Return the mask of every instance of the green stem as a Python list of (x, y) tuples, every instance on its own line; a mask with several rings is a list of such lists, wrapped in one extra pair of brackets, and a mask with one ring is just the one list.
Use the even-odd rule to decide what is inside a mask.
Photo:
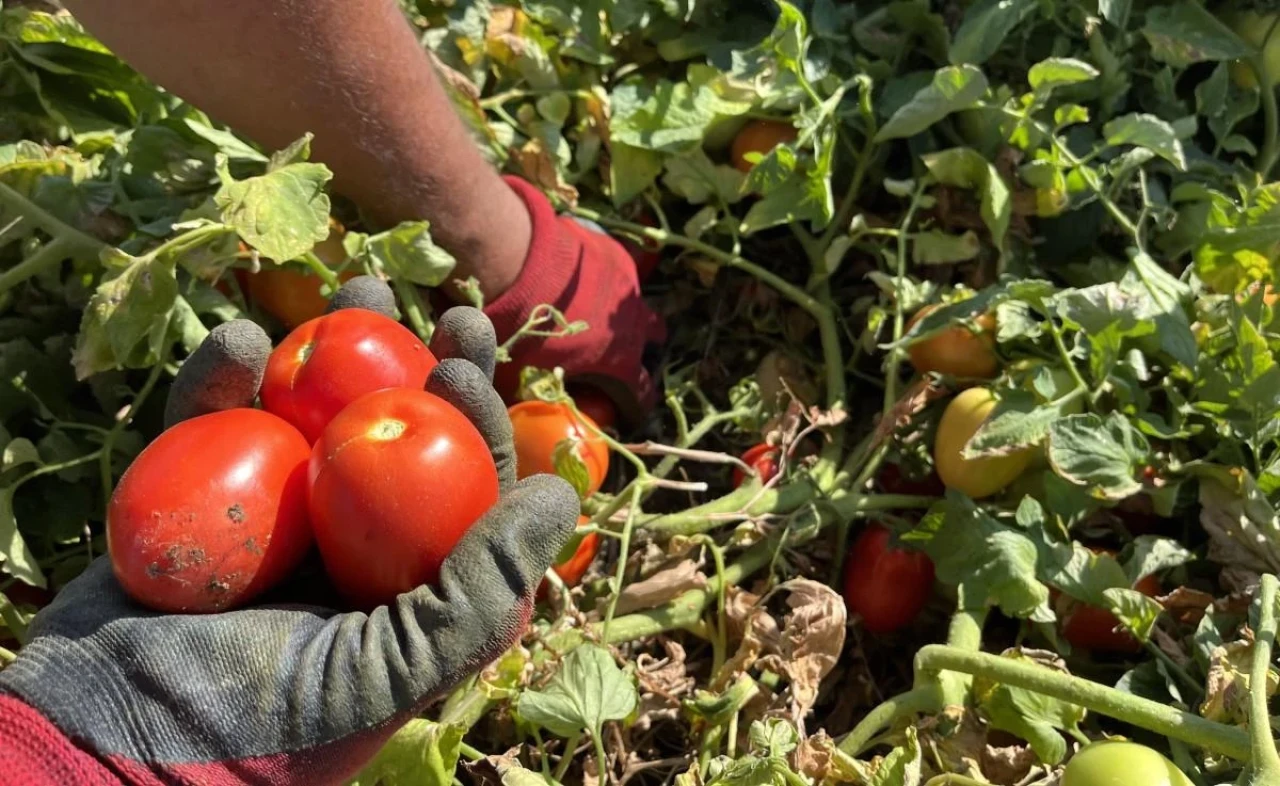
[(462, 741), (458, 742), (459, 754), (471, 761), (478, 761), (486, 757), (484, 753)]
[[(164, 370), (166, 360), (168, 356), (168, 342), (163, 354), (151, 369), (143, 385), (124, 414), (113, 426), (104, 438), (99, 462), (100, 475), (104, 497), (104, 504), (110, 500), (113, 489), (111, 460), (115, 441), (132, 422), (140, 408), (153, 390)], [(168, 335), (168, 327), (166, 324), (165, 332), (166, 340)]]
[(582, 736), (581, 733), (576, 733), (567, 740), (560, 761), (553, 774), (553, 779), (557, 782), (562, 782), (565, 775), (574, 758), (574, 754)]
[(1278, 116), (1273, 76), (1265, 61), (1263, 53), (1270, 45), (1280, 20), (1273, 19), (1260, 47), (1260, 53), (1248, 59), (1248, 64), (1255, 74), (1260, 90), (1260, 98), (1264, 119), (1264, 136), (1263, 145), (1258, 157), (1258, 164), (1256, 168), (1263, 182), (1267, 182), (1271, 171), (1274, 167), (1280, 150), (1277, 146), (1277, 135), (1280, 131), (1277, 120)]
[(1280, 783), (1280, 756), (1277, 752), (1271, 727), (1268, 703), (1267, 684), (1271, 663), (1272, 648), (1277, 632), (1276, 606), (1277, 592), (1280, 583), (1274, 575), (1266, 574), (1261, 577), (1259, 597), (1259, 622), (1253, 649), (1250, 679), (1249, 734), (1252, 756), (1251, 760), (1253, 771), (1251, 783), (1272, 785)]
[(1042, 666), (980, 652), (971, 652), (941, 645), (927, 645), (918, 651), (915, 660), (917, 679), (928, 679), (943, 671), (957, 671), (1028, 690), (1080, 706), (1106, 716), (1243, 761), (1250, 761), (1250, 737), (1244, 730), (1216, 722), (1103, 685)]
[(601, 735), (593, 733), (592, 737), (597, 761), (598, 783), (609, 783), (611, 779), (608, 774), (607, 759), (602, 742), (600, 738)]
[(392, 278), (392, 282), (401, 303), (404, 313), (415, 332), (423, 341), (429, 343), (434, 331), (434, 325), (429, 322), (424, 313), (426, 307), (416, 287), (412, 283), (396, 278)]
[(312, 251), (308, 251), (299, 258), (310, 269), (313, 274), (320, 278), (329, 289), (331, 294), (336, 292), (341, 285), (338, 275)]
[(976, 780), (967, 776), (953, 773), (948, 773), (935, 776), (926, 782), (924, 786), (988, 786), (984, 782)]
[[(895, 345), (890, 351), (887, 370), (885, 376), (886, 381), (882, 408), (882, 416), (887, 418), (897, 400), (897, 385), (903, 350), (895, 344), (901, 339), (904, 326), (904, 316), (901, 297), (894, 297), (893, 341)], [(895, 287), (902, 292), (902, 283), (906, 275), (906, 248), (908, 233), (925, 192), (926, 181), (922, 178), (914, 192), (907, 211), (899, 227), (897, 238), (895, 268)]]
[(788, 513), (813, 497), (813, 490), (803, 483), (791, 483), (780, 487), (762, 491), (757, 484), (746, 484), (727, 495), (681, 512), (661, 515), (639, 523), (647, 530), (668, 535), (691, 535), (717, 528), (739, 513), (744, 518), (772, 513)]
[(888, 728), (899, 719), (916, 714), (937, 712), (942, 709), (941, 695), (936, 685), (931, 684), (912, 689), (889, 699), (872, 709), (838, 745), (839, 750), (847, 755), (855, 757), (861, 754), (872, 740), (884, 729)]
[[(952, 616), (948, 632), (947, 645), (954, 648), (970, 651), (978, 651), (981, 646), (982, 631), (988, 612), (987, 608), (976, 610), (959, 610)], [(957, 672), (945, 672), (938, 676), (943, 706), (966, 706), (972, 687), (972, 676)]]
[(45, 244), (36, 252), (0, 275), (0, 293), (4, 293), (21, 283), (55, 266), (69, 255), (72, 245), (62, 238), (55, 238)]
[(70, 243), (74, 251), (88, 255), (96, 256), (107, 247), (104, 243), (66, 224), (29, 200), (17, 191), (4, 183), (0, 183), (0, 214), (11, 213), (20, 216), (57, 240), (62, 240)]
[(613, 580), (606, 615), (602, 625), (601, 637), (609, 641), (609, 629), (614, 617), (622, 589), (629, 556), (630, 543), (635, 524), (640, 492), (643, 487), (639, 482), (633, 482), (627, 518), (622, 532), (616, 571)]

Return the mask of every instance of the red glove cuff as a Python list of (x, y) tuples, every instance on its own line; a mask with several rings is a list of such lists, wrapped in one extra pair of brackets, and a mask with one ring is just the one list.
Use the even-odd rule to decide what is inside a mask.
[(28, 786), (120, 786), (123, 782), (99, 760), (76, 746), (41, 714), (14, 696), (0, 695), (0, 782)]
[(615, 400), (623, 411), (651, 408), (656, 398), (655, 387), (641, 360), (647, 343), (659, 343), (666, 335), (661, 320), (642, 300), (634, 261), (621, 244), (608, 235), (591, 231), (570, 218), (557, 215), (552, 205), (537, 188), (518, 178), (508, 177), (506, 181), (526, 205), (532, 222), (532, 239), (527, 259), (515, 284), (485, 308), (502, 342), (519, 329), (536, 306), (547, 302), (561, 310), (570, 321), (585, 320), (589, 329), (576, 335), (550, 339), (526, 337), (515, 345), (512, 362), (500, 365), (495, 376), (495, 386), (508, 400), (515, 395), (522, 367), (564, 368), (567, 378), (595, 385)]

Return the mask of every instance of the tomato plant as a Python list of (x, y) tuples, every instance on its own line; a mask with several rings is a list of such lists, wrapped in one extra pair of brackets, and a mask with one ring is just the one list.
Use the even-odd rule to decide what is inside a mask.
[(220, 611), (242, 605), (283, 579), (300, 561), (312, 541), (307, 512), (306, 465), (310, 452), (306, 442), (294, 427), (270, 413), (251, 409), (235, 409), (205, 415), (179, 423), (161, 434), (133, 461), (115, 489), (107, 514), (107, 541), (113, 569), (123, 588), (136, 600), (157, 610), (188, 613)]
[(1006, 455), (966, 458), (961, 454), (965, 446), (995, 409), (997, 400), (987, 387), (974, 387), (961, 392), (948, 405), (938, 425), (934, 448), (935, 467), (939, 477), (946, 486), (978, 499), (988, 497), (1005, 488), (1027, 468), (1033, 457), (1033, 451), (1029, 449), (1015, 450)]
[(748, 160), (747, 156), (752, 153), (766, 155), (778, 145), (795, 141), (798, 135), (796, 128), (788, 122), (762, 119), (749, 121), (734, 138), (731, 147), (731, 160), (734, 167), (743, 172), (748, 172), (754, 167), (754, 162)]
[[(1123, 626), (1120, 620), (1108, 610), (1097, 606), (1078, 603), (1067, 599), (1062, 619), (1062, 635), (1074, 647), (1100, 652), (1136, 653), (1141, 651), (1142, 645)], [(1159, 579), (1154, 575), (1143, 577), (1134, 585), (1134, 589), (1152, 597), (1158, 595), (1161, 589)]]
[[(778, 473), (780, 454), (779, 449), (766, 443), (760, 443), (747, 450), (741, 457), (742, 461), (754, 470), (760, 483), (767, 483)], [(738, 488), (746, 481), (748, 476), (741, 468), (735, 467), (733, 471), (733, 485)]]
[(875, 634), (888, 633), (901, 629), (913, 621), (932, 594), (935, 572), (933, 563), (926, 554), (890, 546), (892, 531), (880, 524), (870, 524), (857, 538), (845, 563), (843, 591), (845, 603), (850, 613), (858, 616), (867, 632)]
[(1110, 740), (1092, 743), (1075, 754), (1067, 764), (1062, 777), (1061, 786), (1193, 786), (1188, 777), (1163, 755), (1149, 747), (1128, 741)]
[[(930, 337), (913, 343), (908, 347), (908, 355), (914, 368), (921, 373), (932, 372), (960, 377), (987, 378), (995, 376), (999, 368), (999, 360), (994, 351), (995, 318), (989, 314), (982, 314), (975, 319), (980, 331), (976, 333), (961, 325), (949, 327)], [(908, 330), (935, 310), (938, 306), (930, 305), (919, 310), (907, 324)]]
[[(497, 471), (483, 437), (463, 414), (436, 395), (417, 389), (391, 388), (369, 393), (345, 408), (329, 423), (311, 451), (308, 473), (310, 513), (319, 550), (335, 586), (354, 604), (366, 608), (391, 602), (399, 594), (437, 580), (442, 562), (460, 538), (498, 499)], [(465, 483), (446, 480), (465, 478)]]
[(295, 425), (310, 442), (315, 442), (329, 421), (345, 407), (365, 394), (385, 388), (398, 387), (421, 389), (437, 361), (424, 343), (404, 326), (384, 316), (360, 309), (344, 309), (307, 322), (290, 333), (273, 352), (268, 362), (261, 392), (264, 408)]
[[(1224, 19), (1230, 26), (1232, 30), (1249, 44), (1261, 50), (1261, 65), (1267, 82), (1273, 86), (1280, 77), (1280, 35), (1276, 35), (1274, 31), (1278, 15), (1274, 12), (1262, 12), (1255, 10), (1243, 10), (1227, 15)], [(1231, 64), (1231, 76), (1239, 88), (1256, 89), (1260, 87), (1257, 74), (1249, 63), (1244, 61), (1236, 61)]]
[(585, 465), (588, 478), (586, 495), (595, 494), (603, 482), (609, 466), (609, 447), (590, 426), (597, 425), (584, 413), (577, 415), (565, 404), (536, 401), (519, 402), (509, 408), (517, 459), (517, 474), (522, 478), (537, 474), (556, 474), (554, 455), (558, 444), (567, 440), (572, 443), (575, 454)]

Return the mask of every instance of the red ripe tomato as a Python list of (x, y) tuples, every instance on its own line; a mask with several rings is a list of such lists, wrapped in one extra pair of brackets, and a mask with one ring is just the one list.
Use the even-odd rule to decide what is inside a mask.
[(421, 390), (391, 388), (370, 393), (347, 407), (332, 420), (312, 449), (309, 467), (310, 511), (317, 544), (333, 584), (352, 602), (363, 609), (391, 602), (397, 595), (438, 579), (441, 563), (462, 536), (498, 499), (498, 473), (483, 437), (463, 414), (439, 397)]
[(387, 317), (361, 309), (343, 309), (307, 322), (290, 333), (273, 352), (267, 364), (261, 394), (264, 408), (292, 423), (313, 444), (330, 420), (345, 407), (367, 393), (393, 387), (422, 389), (437, 361), (426, 345), (404, 326)]
[(945, 492), (945, 486), (935, 472), (931, 472), (926, 478), (913, 478), (906, 475), (899, 464), (887, 464), (882, 467), (879, 477), (879, 483), (885, 494), (923, 496), (943, 496)]
[[(1067, 601), (1072, 604), (1062, 619), (1062, 635), (1073, 647), (1099, 652), (1136, 653), (1141, 651), (1142, 644), (1128, 632), (1116, 616), (1105, 608)], [(1153, 597), (1158, 595), (1161, 589), (1158, 577), (1146, 576), (1137, 582), (1133, 589)]]
[[(567, 587), (577, 586), (597, 555), (600, 543), (600, 537), (595, 531), (585, 534), (576, 534), (564, 547), (552, 568)], [(536, 595), (539, 600), (544, 598), (548, 590), (545, 579), (540, 585)], [(578, 528), (590, 523), (590, 517), (580, 516), (578, 520)]]
[(924, 606), (932, 592), (935, 572), (933, 562), (924, 553), (889, 547), (891, 531), (881, 524), (872, 524), (863, 531), (855, 542), (846, 563), (844, 575), (844, 597), (849, 613), (859, 615), (867, 632), (875, 634), (891, 633), (910, 623)]
[(311, 451), (299, 432), (279, 417), (256, 409), (233, 409), (186, 420), (167, 430), (139, 454), (122, 477), (110, 501), (107, 518), (108, 549), (116, 577), (132, 598), (159, 611), (191, 613), (221, 611), (244, 603), (281, 580), (298, 564), (312, 541), (307, 512), (306, 464)]
[(616, 409), (612, 400), (605, 394), (596, 388), (587, 386), (569, 388), (569, 392), (579, 411), (588, 417), (604, 430), (613, 427), (616, 422)]
[(608, 445), (589, 427), (596, 424), (589, 416), (582, 414), (580, 421), (571, 408), (564, 404), (535, 401), (519, 402), (509, 408), (517, 459), (517, 476), (523, 478), (538, 474), (555, 474), (554, 457), (556, 446), (566, 439), (576, 442), (578, 456), (586, 466), (589, 478), (587, 496), (598, 491), (608, 471), (609, 461)]
[[(742, 461), (754, 469), (759, 477), (760, 483), (766, 483), (777, 474), (780, 456), (779, 449), (764, 443), (760, 443), (747, 450), (741, 457)], [(745, 482), (748, 476), (739, 468), (735, 467), (732, 475), (733, 485), (738, 488)]]

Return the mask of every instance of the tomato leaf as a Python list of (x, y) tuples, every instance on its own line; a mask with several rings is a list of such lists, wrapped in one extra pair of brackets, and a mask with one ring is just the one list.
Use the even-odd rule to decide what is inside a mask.
[(593, 644), (583, 644), (570, 651), (549, 684), (541, 690), (526, 690), (517, 701), (517, 710), (522, 718), (559, 736), (567, 738), (580, 734), (585, 730), (598, 737), (605, 721), (624, 719), (635, 710), (638, 699), (634, 681), (620, 669), (607, 649)]
[(222, 212), (223, 221), (235, 228), (242, 239), (271, 259), (283, 262), (300, 256), (327, 237), (330, 201), (324, 189), (333, 174), (323, 164), (307, 163), (289, 163), (259, 176), (236, 182), (223, 161), (219, 169), (222, 185), (214, 196), (214, 202)]
[(1228, 61), (1241, 59), (1250, 56), (1254, 49), (1199, 3), (1182, 0), (1176, 3), (1154, 6), (1146, 12), (1142, 33), (1147, 39), (1155, 57), (1176, 67), (1185, 67), (1194, 63), (1206, 61)]
[(952, 148), (924, 156), (922, 160), (929, 171), (940, 183), (975, 190), (979, 195), (981, 216), (996, 248), (1002, 248), (1012, 214), (1012, 202), (1009, 188), (994, 166), (976, 151), (969, 148)]
[(956, 32), (949, 51), (950, 63), (959, 65), (964, 63), (981, 64), (991, 57), (1014, 29), (1034, 12), (1038, 5), (1037, 0), (980, 0), (967, 8), (960, 27)]
[(1012, 390), (1002, 392), (994, 410), (962, 450), (962, 457), (973, 458), (984, 455), (1007, 455), (1019, 449), (1038, 444), (1045, 438), (1052, 422), (1062, 416), (1060, 408), (1052, 405), (1038, 404), (1033, 396), (1026, 391)]
[(1093, 80), (1099, 76), (1100, 72), (1090, 64), (1074, 58), (1055, 58), (1046, 59), (1032, 66), (1028, 72), (1028, 82), (1034, 90), (1047, 92), (1059, 87)]
[(392, 277), (404, 279), (421, 286), (434, 287), (446, 281), (456, 266), (456, 261), (452, 255), (435, 244), (430, 233), (430, 224), (424, 221), (403, 222), (388, 230), (369, 236), (362, 249), (363, 254)]
[(16, 486), (10, 486), (0, 490), (0, 560), (6, 573), (29, 585), (42, 588), (47, 587), (47, 580), (36, 557), (19, 531), (13, 505)]
[(1108, 122), (1102, 129), (1108, 144), (1115, 146), (1132, 145), (1147, 149), (1168, 160), (1180, 169), (1186, 169), (1187, 163), (1181, 141), (1173, 125), (1152, 114), (1132, 113)]
[(392, 782), (398, 786), (452, 786), (462, 740), (466, 731), (465, 727), (454, 724), (443, 724), (415, 717), (401, 727), (383, 746), (377, 754), (347, 786), (374, 786)]
[(1172, 538), (1143, 535), (1136, 538), (1132, 546), (1132, 552), (1125, 564), (1125, 570), (1131, 586), (1135, 584), (1141, 579), (1161, 571), (1180, 566), (1195, 559), (1194, 554)]
[(1134, 478), (1147, 461), (1150, 448), (1145, 438), (1120, 413), (1112, 412), (1105, 419), (1093, 414), (1071, 415), (1050, 424), (1048, 457), (1053, 468), (1063, 478), (1087, 488), (1091, 495), (1103, 499), (1118, 500), (1141, 491), (1142, 485)]
[(1104, 591), (1103, 596), (1105, 601), (1104, 606), (1120, 619), (1126, 629), (1140, 641), (1145, 642), (1150, 638), (1152, 628), (1163, 609), (1159, 602), (1139, 591), (1127, 588), (1112, 588)]
[(971, 65), (945, 67), (936, 71), (929, 84), (921, 89), (886, 122), (876, 134), (875, 140), (879, 142), (891, 139), (914, 136), (953, 112), (975, 106), (988, 88), (987, 79), (979, 69)]
[[(1047, 764), (1057, 764), (1064, 758), (1067, 750), (1061, 731), (1076, 731), (1085, 714), (1084, 708), (1027, 690), (990, 682), (984, 678), (974, 678), (974, 693), (980, 707), (992, 727), (1012, 733), (1028, 741), (1041, 760)], [(1002, 655), (1017, 661), (1037, 663), (1065, 672), (1065, 667), (1055, 659), (1047, 659), (1044, 653), (1009, 650)]]
[(581, 441), (576, 439), (564, 439), (557, 443), (552, 456), (556, 474), (570, 483), (577, 492), (580, 498), (586, 498), (590, 486), (590, 478), (589, 471), (580, 454), (581, 447)]
[(83, 379), (100, 371), (128, 366), (147, 365), (157, 361), (166, 340), (165, 327), (179, 293), (172, 263), (147, 257), (137, 258), (112, 249), (105, 254), (104, 263), (109, 271), (90, 299), (82, 318), (73, 360), (78, 379)]
[(981, 250), (982, 245), (974, 231), (970, 230), (958, 235), (951, 234), (937, 230), (927, 230), (912, 235), (912, 261), (917, 264), (944, 264), (960, 262), (974, 259)]
[(734, 204), (742, 198), (743, 173), (732, 167), (713, 163), (700, 147), (686, 154), (666, 160), (666, 171), (662, 181), (666, 187), (692, 204), (699, 205), (710, 202), (721, 205)]

